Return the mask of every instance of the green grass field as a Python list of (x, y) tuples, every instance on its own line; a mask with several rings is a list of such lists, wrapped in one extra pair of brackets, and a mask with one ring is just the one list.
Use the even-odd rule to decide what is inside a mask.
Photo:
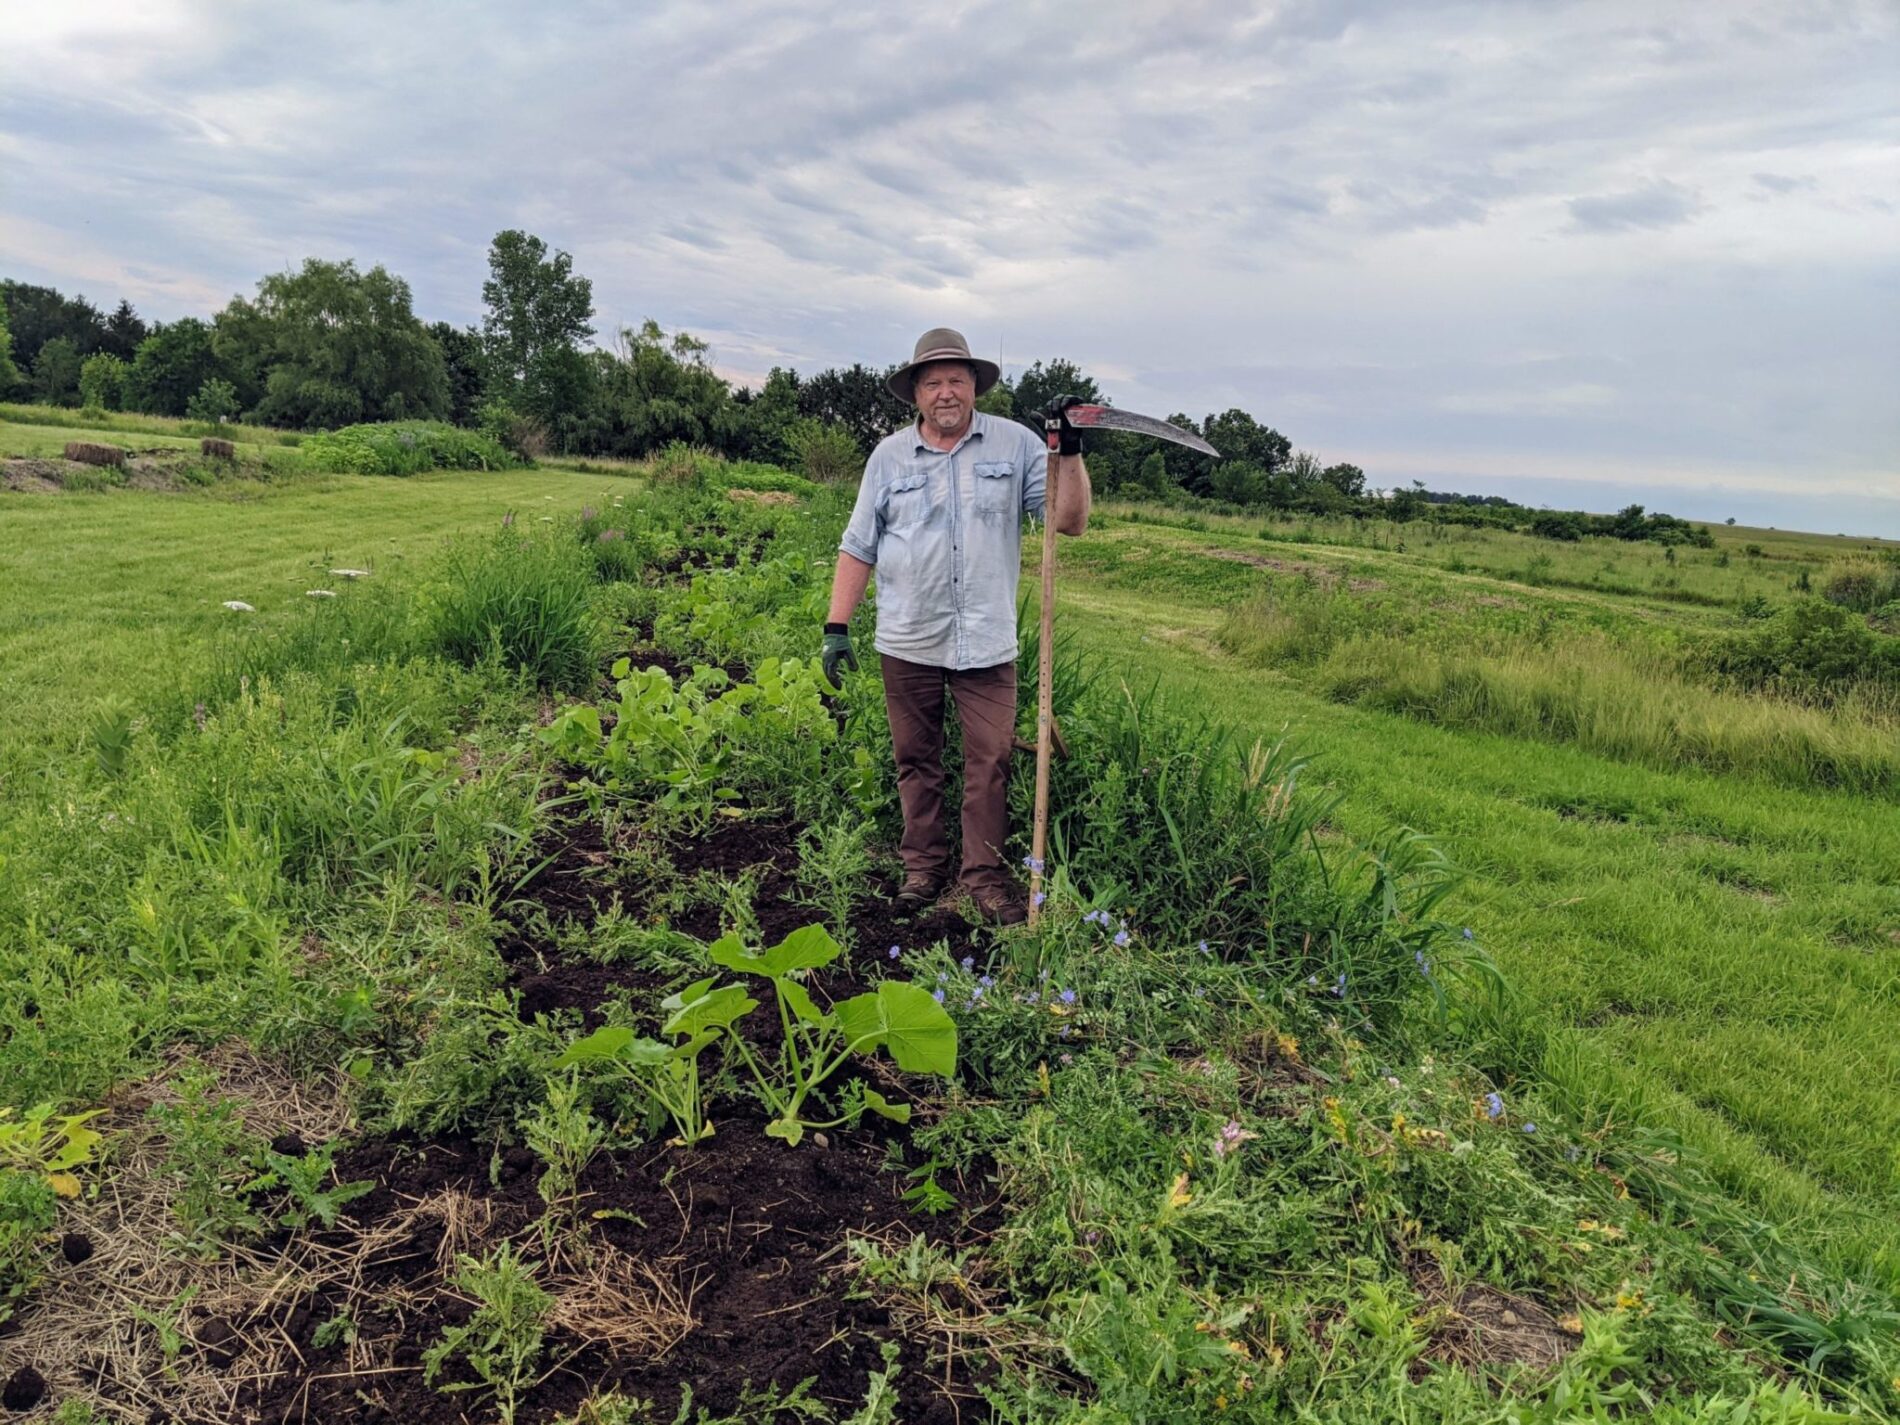
[[(1437, 913), (1469, 935), (1502, 971), (1509, 993), (1461, 992), (1449, 1025), (1402, 1031), (1589, 1138), (1648, 1145), (1627, 1162), (1707, 1173), (1719, 1194), (1652, 1205), (1655, 1247), (1629, 1244), (1621, 1267), (1539, 1236), (1583, 1209), (1546, 1196), (1566, 1170), (1555, 1140), (1543, 1160), (1482, 1148), (1499, 1193), (1490, 1211), (1537, 1226), (1439, 1228), (1456, 1243), (1442, 1260), (1495, 1250), (1495, 1268), (1649, 1319), (1618, 1271), (1696, 1278), (1699, 1237), (1766, 1239), (1824, 1265), (1836, 1296), (1802, 1285), (1803, 1330), (1849, 1332), (1884, 1320), (1849, 1280), (1900, 1291), (1900, 718), (1880, 690), (1804, 700), (1716, 687), (1696, 653), (1877, 543), (1753, 530), (1717, 529), (1717, 549), (1679, 551), (1349, 522), (1262, 523), (1109, 504), (1097, 529), (1063, 545), (1059, 625), (1099, 670), (1098, 691), (1151, 690), (1184, 725), (1214, 719), (1243, 742), (1289, 739), (1309, 793), (1332, 794), (1313, 841), (1328, 848), (1388, 846), (1394, 826), (1432, 838), (1462, 879)], [(42, 898), (4, 935), (11, 955), (45, 954), (34, 995), (70, 996), (72, 1022), (37, 1024), (36, 1085), (84, 1084), (87, 1097), (115, 1081), (108, 1060), (155, 1063), (167, 1035), (214, 1040), (250, 1015), (274, 1044), (350, 1041), (349, 1003), (300, 999), (291, 928), (322, 926), (327, 953), (390, 995), (390, 1025), (440, 996), (493, 989), (486, 913), (452, 907), (491, 868), (482, 839), (533, 810), (521, 747), (546, 695), (481, 662), (448, 673), (394, 638), (366, 665), (349, 647), (311, 642), (263, 694), (246, 679), (207, 750), (173, 769), (146, 710), (190, 709), (229, 652), (296, 627), (318, 604), (309, 590), (368, 591), (398, 606), (440, 598), (445, 542), (500, 529), (568, 529), (580, 507), (633, 512), (649, 494), (637, 466), (385, 478), (303, 470), (271, 483), (238, 480), (183, 492), (0, 493), (0, 819), (20, 865), (84, 847), (97, 777), (120, 777), (129, 817), (176, 809), (182, 823), (203, 817), (227, 786), (275, 788), (314, 818), (351, 822), (311, 864), (348, 854), (362, 884), (317, 871), (271, 902), (255, 867), (298, 858), (297, 815), (260, 851), (237, 826), (166, 848), (150, 826), (98, 826), (86, 895), (125, 879), (85, 916), (102, 943), (143, 935), (175, 910), (178, 937), (134, 949), (123, 985), (89, 971), (71, 926), (49, 939)], [(944, 1153), (990, 1141), (1019, 1185), (1081, 1211), (1089, 1198), (1164, 1201), (1158, 1224), (1189, 1200), (1134, 1180), (1113, 1160), (1108, 1123), (1141, 1131), (1128, 1084), (1179, 1071), (1137, 1058), (1134, 1079), (1048, 1097), (1018, 1138), (982, 1106)], [(1361, 1388), (1416, 1420), (1477, 1418), (1501, 1403), (1435, 1376), (1430, 1396), (1403, 1393), (1429, 1315), (1406, 1316), (1381, 1295), (1393, 1285), (1300, 1299), (1316, 1322), (1354, 1322), (1369, 1340), (1299, 1385), (1303, 1407), (1336, 1411)], [(749, 611), (746, 563), (671, 595), (615, 585), (614, 616), (672, 617), (685, 645), (715, 659), (797, 650), (787, 619), (823, 595), (803, 546), (766, 565), (774, 619)], [(1356, 1220), (1396, 1184), (1377, 1175), (1318, 1192), (1302, 1165), (1276, 1191), (1216, 1206), (1199, 1247)], [(1432, 1091), (1432, 1060), (1348, 1072), (1362, 1046), (1333, 1026), (1344, 1109), (1398, 1138), (1427, 1103), (1445, 1122), (1471, 1119), (1470, 1091)], [(1103, 1389), (1186, 1317), (1093, 1336), (1112, 1318), (1091, 1315), (1096, 1297), (1056, 1297), (1074, 1361)], [(1680, 1344), (1707, 1329), (1660, 1315), (1641, 1328), (1664, 1377), (1686, 1360), (1727, 1389), (1743, 1378)], [(51, 454), (98, 430), (0, 422), (0, 456)], [(1629, 1412), (1615, 1362), (1586, 1343), (1593, 1409)], [(1155, 1266), (1139, 1244), (1115, 1268), (1120, 1290), (1175, 1292), (1171, 1264), (1153, 1283), (1125, 1274)], [(1838, 1380), (1871, 1413), (1888, 1385), (1865, 1374)], [(157, 1041), (126, 1005), (174, 976), (150, 1018)], [(1009, 1226), (1006, 1255), (1068, 1223)], [(1539, 1421), (1598, 1418), (1538, 1396)], [(1286, 1163), (1307, 1163), (1306, 1132), (1275, 1142)], [(111, 438), (190, 445), (195, 438), (151, 429)], [(452, 771), (494, 764), (450, 799)], [(360, 801), (316, 810), (333, 782)], [(1132, 1004), (1157, 992), (1131, 965)], [(1727, 1298), (1706, 1283), (1689, 1293), (1706, 1304)]]
[[(1313, 570), (1362, 588), (1352, 602), (1412, 635), (1402, 644), (1421, 662), (1448, 640), (1468, 645), (1538, 627), (1553, 658), (1575, 637), (1605, 637), (1612, 649), (1689, 636), (1718, 616), (1709, 611), (1441, 571), (1411, 538), (1409, 551), (1262, 544), (1249, 529), (1185, 531), (1112, 521), (1091, 549), (1064, 544), (1063, 619), (1091, 646), (1190, 706), (1214, 708), (1268, 739), (1289, 732), (1343, 797), (1338, 821), (1348, 833), (1396, 820), (1434, 835), (1469, 874), (1460, 911), (1583, 1060), (1575, 1072), (1605, 1075), (1646, 1098), (1744, 1181), (1815, 1203), (1834, 1197), (1887, 1214), (1900, 1200), (1900, 1039), (1887, 1030), (1900, 1006), (1900, 888), (1894, 883), (1900, 809), (1893, 799), (1650, 764), (1549, 741), (1442, 725), (1326, 697), (1314, 668), (1250, 666), (1216, 642), (1237, 601)], [(1831, 541), (1783, 539), (1783, 560), (1820, 559)], [(1868, 728), (1892, 754), (1894, 727)], [(1803, 708), (1786, 710), (1795, 723), (1823, 716)]]

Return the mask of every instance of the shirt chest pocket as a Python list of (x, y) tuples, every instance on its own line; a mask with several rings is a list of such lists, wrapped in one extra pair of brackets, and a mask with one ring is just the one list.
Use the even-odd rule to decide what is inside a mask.
[(973, 468), (975, 476), (975, 504), (977, 514), (990, 517), (1006, 517), (1020, 510), (1020, 497), (1016, 462), (1007, 460), (975, 461)]
[(892, 477), (883, 492), (881, 503), (881, 518), (886, 529), (900, 532), (924, 524), (930, 517), (936, 504), (934, 484), (928, 471), (907, 471)]

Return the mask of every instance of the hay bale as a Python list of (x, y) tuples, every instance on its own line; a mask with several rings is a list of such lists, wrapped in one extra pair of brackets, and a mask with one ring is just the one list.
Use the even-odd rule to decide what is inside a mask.
[(213, 438), (203, 438), (201, 442), (201, 454), (206, 457), (227, 460), (235, 459), (236, 452), (234, 443), (228, 440)]
[(64, 456), (66, 460), (97, 466), (123, 467), (126, 460), (126, 450), (117, 446), (84, 442), (68, 442), (64, 448)]

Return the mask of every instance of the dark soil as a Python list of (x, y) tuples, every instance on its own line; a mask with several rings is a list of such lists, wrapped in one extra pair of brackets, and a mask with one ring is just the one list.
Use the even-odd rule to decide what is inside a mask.
[[(611, 1249), (615, 1280), (636, 1285), (634, 1263), (651, 1268), (690, 1302), (691, 1328), (664, 1354), (590, 1343), (561, 1328), (550, 1332), (546, 1361), (562, 1367), (534, 1390), (520, 1420), (538, 1425), (611, 1388), (654, 1402), (656, 1419), (670, 1419), (688, 1385), (697, 1408), (736, 1409), (745, 1390), (815, 1381), (813, 1393), (846, 1414), (861, 1400), (887, 1340), (899, 1346), (901, 1418), (909, 1423), (976, 1419), (985, 1415), (973, 1382), (960, 1366), (948, 1375), (923, 1343), (898, 1336), (884, 1307), (847, 1297), (844, 1240), (862, 1232), (904, 1243), (918, 1233), (956, 1249), (980, 1241), (990, 1225), (977, 1182), (960, 1185), (961, 1210), (937, 1219), (913, 1215), (900, 1198), (908, 1182), (882, 1167), (889, 1126), (879, 1120), (810, 1137), (794, 1149), (767, 1137), (755, 1108), (732, 1103), (716, 1116), (716, 1137), (690, 1150), (653, 1144), (599, 1156), (583, 1179), (560, 1260), (576, 1264)], [(480, 1417), (486, 1407), (483, 1393), (442, 1394), (424, 1382), (421, 1355), (470, 1310), (448, 1287), (438, 1263), (444, 1224), (426, 1216), (366, 1264), (359, 1293), (314, 1296), (287, 1326), (305, 1365), (263, 1385), (247, 1403), (263, 1422), (324, 1419), (428, 1425)], [(547, 862), (524, 888), (502, 949), (524, 1019), (567, 1009), (596, 1024), (602, 1002), (616, 991), (662, 989), (665, 980), (648, 967), (565, 958), (546, 939), (543, 923), (589, 925), (614, 900), (636, 920), (652, 915), (687, 935), (710, 940), (722, 931), (715, 906), (661, 916), (651, 907), (651, 883), (626, 871), (596, 822), (580, 820), (559, 827), (539, 850)], [(362, 1142), (338, 1156), (339, 1180), (372, 1180), (377, 1189), (346, 1208), (347, 1239), (400, 1220), (416, 1203), (454, 1189), (486, 1206), (490, 1220), (467, 1250), (484, 1251), (512, 1238), (534, 1260), (543, 1260), (538, 1160), (530, 1151), (463, 1140)], [(789, 901), (801, 827), (783, 820), (723, 821), (701, 839), (654, 847), (679, 875), (757, 873), (755, 908), (768, 944), (820, 916)], [(853, 915), (846, 955), (807, 984), (821, 1005), (874, 984), (891, 944), (912, 948), (944, 939), (961, 955), (980, 932), (951, 911), (897, 915), (881, 881)], [(356, 1345), (314, 1346), (317, 1328), (347, 1306), (358, 1329)], [(781, 1027), (763, 1009), (748, 1017), (744, 1030), (764, 1052), (775, 1051)], [(397, 1288), (422, 1289), (423, 1305), (397, 1300)], [(887, 1097), (906, 1098), (904, 1083), (879, 1081)], [(556, 1287), (560, 1275), (543, 1261), (543, 1280)], [(219, 1348), (199, 1327), (200, 1347)]]
[[(733, 1120), (691, 1153), (655, 1146), (600, 1157), (585, 1175), (563, 1258), (571, 1262), (610, 1247), (659, 1273), (689, 1304), (693, 1328), (664, 1356), (605, 1351), (558, 1330), (549, 1333), (546, 1361), (566, 1364), (531, 1393), (523, 1422), (543, 1422), (610, 1388), (656, 1402), (658, 1419), (670, 1419), (687, 1384), (697, 1404), (721, 1411), (736, 1407), (744, 1390), (815, 1379), (814, 1394), (838, 1407), (861, 1401), (871, 1371), (882, 1367), (880, 1342), (894, 1338), (887, 1311), (867, 1300), (851, 1300), (838, 1273), (849, 1231), (953, 1240), (955, 1219), (913, 1218), (898, 1199), (902, 1181), (881, 1169), (882, 1146), (870, 1135), (835, 1133), (792, 1149), (763, 1135), (763, 1122)], [(354, 1372), (347, 1346), (314, 1347), (313, 1334), (343, 1303), (319, 1299), (303, 1315), (294, 1338), (308, 1370), (274, 1381), (253, 1403), (263, 1421), (328, 1420), (462, 1422), (477, 1396), (440, 1394), (424, 1382), (420, 1357), (448, 1325), (467, 1321), (468, 1307), (447, 1290), (421, 1312), (379, 1302), (388, 1290), (434, 1284), (443, 1224), (427, 1217), (365, 1266), (364, 1295), (350, 1305), (358, 1332)], [(494, 1212), (486, 1240), (538, 1244), (537, 1162), (523, 1149), (503, 1155), (492, 1185), (490, 1149), (467, 1141), (424, 1144), (364, 1144), (338, 1161), (342, 1177), (376, 1181), (378, 1188), (349, 1211), (367, 1227), (411, 1203), (454, 1188), (487, 1204)], [(920, 1343), (901, 1342), (899, 1389), (907, 1422), (953, 1421), (977, 1404), (972, 1383), (954, 1374), (948, 1386)]]
[(39, 1404), (46, 1393), (46, 1383), (40, 1372), (30, 1365), (24, 1365), (14, 1372), (0, 1389), (0, 1405), (9, 1411), (24, 1412)]

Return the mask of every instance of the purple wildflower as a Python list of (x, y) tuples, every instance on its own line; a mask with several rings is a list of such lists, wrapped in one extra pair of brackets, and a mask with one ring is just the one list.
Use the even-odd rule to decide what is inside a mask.
[(961, 966), (966, 972), (973, 968), (974, 961), (972, 955), (965, 955), (960, 962)]
[(622, 531), (615, 529), (605, 529), (597, 537), (597, 543), (606, 543), (620, 540), (624, 537)]
[(1124, 929), (1117, 932), (1113, 939), (1113, 944), (1119, 947), (1124, 947), (1128, 945), (1130, 938), (1128, 932)]
[(1032, 900), (1035, 906), (1040, 907), (1046, 902), (1046, 893), (1039, 890), (1034, 893)]
[(1521, 1125), (1523, 1132), (1527, 1134), (1534, 1134), (1537, 1130), (1536, 1123), (1527, 1121)]
[(1198, 951), (1203, 955), (1211, 955), (1212, 952), (1206, 940), (1203, 939), (1198, 942)]
[(1038, 875), (1042, 874), (1045, 868), (1045, 863), (1043, 859), (1032, 854), (1024, 858), (1022, 864), (1033, 873)]
[(887, 952), (888, 958), (894, 961), (900, 958), (901, 954), (901, 949), (899, 945), (893, 944)]
[(1071, 988), (1065, 988), (1060, 991), (1059, 998), (1062, 1003), (1066, 1005), (1073, 1005), (1076, 1001), (1077, 996), (1075, 990)]
[(1470, 927), (1465, 927), (1462, 932), (1463, 938), (1468, 941), (1474, 939), (1474, 933)]
[(939, 1005), (945, 1002), (945, 991), (940, 987), (932, 991), (932, 997)]
[(585, 521), (590, 521), (596, 516), (596, 512), (592, 506), (583, 506), (581, 513), (581, 518)]
[(1503, 1115), (1504, 1107), (1501, 1095), (1494, 1091), (1485, 1095), (1485, 1105), (1487, 1119), (1495, 1120)]
[(1331, 992), (1338, 998), (1344, 998), (1347, 984), (1347, 974), (1342, 971), (1338, 975)]

